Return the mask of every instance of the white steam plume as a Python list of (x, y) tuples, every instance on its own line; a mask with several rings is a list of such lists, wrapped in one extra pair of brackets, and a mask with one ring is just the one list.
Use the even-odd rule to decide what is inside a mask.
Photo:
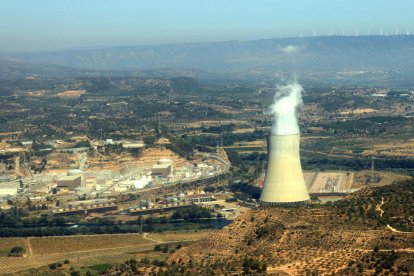
[(274, 116), (273, 120), (272, 133), (274, 135), (284, 135), (299, 134), (299, 128), (296, 113), (297, 108), (303, 104), (301, 96), (301, 92), (303, 91), (303, 87), (295, 81), (291, 83), (284, 86), (278, 86), (277, 91), (274, 98), (274, 103), (270, 107), (270, 113)]

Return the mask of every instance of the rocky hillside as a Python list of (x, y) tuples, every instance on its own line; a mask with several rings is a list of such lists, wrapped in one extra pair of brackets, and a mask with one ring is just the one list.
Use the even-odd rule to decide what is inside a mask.
[[(271, 275), (408, 275), (414, 271), (414, 232), (402, 231), (390, 226), (388, 220), (384, 219), (391, 210), (386, 205), (388, 201), (395, 215), (403, 220), (408, 213), (397, 211), (401, 209), (411, 210), (414, 201), (410, 200), (414, 188), (413, 181), (372, 189), (365, 189), (343, 200), (323, 205), (309, 205), (305, 207), (275, 208), (259, 208), (246, 212), (221, 231), (213, 234), (208, 238), (183, 247), (170, 256), (165, 262), (142, 260), (132, 265), (128, 263), (117, 266), (103, 274), (106, 275), (117, 275), (138, 272), (147, 275)], [(400, 197), (401, 207), (396, 205), (396, 196)]]
[[(240, 272), (248, 266), (258, 267), (267, 266), (267, 272), (282, 273), (291, 273), (295, 275), (303, 275), (309, 272), (328, 273), (341, 272), (348, 273), (359, 268), (355, 263), (376, 251), (386, 255), (391, 252), (395, 253), (398, 259), (399, 254), (414, 256), (414, 233), (393, 231), (380, 223), (375, 223), (362, 215), (357, 219), (350, 219), (347, 214), (341, 214), (336, 206), (322, 206), (324, 207), (282, 208), (259, 208), (245, 213), (225, 229), (207, 239), (183, 248), (171, 256), (168, 260), (169, 264), (176, 263), (186, 266), (202, 268), (207, 267), (230, 272)], [(376, 269), (376, 265), (366, 266), (364, 271), (371, 269), (372, 273)], [(404, 262), (401, 267), (411, 265)], [(391, 272), (389, 267), (382, 270)], [(393, 267), (393, 272), (397, 271), (398, 267)], [(371, 192), (363, 191), (367, 196)], [(344, 202), (353, 202), (348, 199)]]

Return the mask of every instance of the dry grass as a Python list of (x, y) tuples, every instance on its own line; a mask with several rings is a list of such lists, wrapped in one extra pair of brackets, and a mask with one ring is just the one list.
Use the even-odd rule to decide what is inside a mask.
[(216, 230), (205, 230), (207, 231), (189, 232), (174, 232), (154, 233), (148, 234), (147, 237), (161, 242), (182, 241), (194, 241), (203, 239), (208, 237), (214, 233), (218, 231)]
[(232, 147), (251, 147), (258, 146), (267, 147), (267, 142), (264, 140), (255, 140), (257, 141), (245, 142), (237, 142), (232, 145)]
[[(141, 259), (146, 258), (152, 260), (156, 259), (159, 260), (165, 260), (168, 256), (172, 255), (169, 253), (165, 253), (157, 251), (149, 250), (150, 251), (140, 252), (139, 252), (134, 255), (136, 259)], [(175, 246), (170, 246), (170, 250), (175, 248)]]
[[(74, 154), (68, 153), (53, 152), (48, 155), (48, 161), (46, 167), (47, 170), (53, 170), (58, 169), (56, 170), (65, 169), (69, 169), (71, 164), (76, 164), (78, 161), (77, 157)], [(41, 160), (40, 157), (39, 160)]]
[(85, 90), (70, 90), (62, 92), (61, 92), (57, 94), (57, 96), (62, 97), (77, 97), (83, 94), (85, 94), (88, 92)]
[(369, 108), (365, 108), (367, 109), (361, 109), (347, 110), (340, 112), (341, 115), (358, 114), (372, 113), (377, 111), (377, 110)]
[(255, 128), (243, 128), (239, 129), (235, 129), (234, 131), (231, 132), (234, 133), (253, 133), (255, 130)]
[[(410, 176), (404, 175), (388, 172), (379, 171), (375, 171), (374, 173), (375, 177), (379, 176), (380, 181), (377, 183), (369, 183), (369, 186), (383, 186), (392, 184), (394, 182), (404, 181), (410, 179)], [(370, 179), (371, 175), (371, 171), (365, 170), (364, 171), (360, 171), (355, 173), (354, 182), (352, 188), (357, 189), (362, 187), (366, 187), (365, 179)]]
[(22, 152), (26, 151), (26, 149), (22, 147), (16, 147), (4, 142), (0, 142), (0, 148), (1, 152), (0, 153), (15, 153)]

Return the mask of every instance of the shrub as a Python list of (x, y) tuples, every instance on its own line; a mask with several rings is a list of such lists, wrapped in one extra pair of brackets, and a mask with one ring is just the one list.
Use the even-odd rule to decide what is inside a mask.
[(135, 259), (130, 259), (129, 263), (132, 265), (137, 265), (138, 263), (139, 262)]
[(9, 255), (9, 256), (18, 257), (19, 257), (23, 256), (24, 251), (25, 252), (24, 248), (20, 247), (14, 247), (10, 250)]

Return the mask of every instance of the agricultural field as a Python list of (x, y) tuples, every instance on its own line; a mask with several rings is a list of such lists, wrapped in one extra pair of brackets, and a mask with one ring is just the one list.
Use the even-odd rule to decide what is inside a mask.
[(85, 251), (89, 251), (108, 248), (123, 247), (130, 247), (140, 245), (146, 245), (151, 244), (154, 242), (143, 238), (143, 235), (139, 234), (122, 234), (116, 235), (99, 235), (77, 236), (46, 237), (30, 238), (31, 246), (32, 244), (33, 254), (38, 255), (57, 253)]
[(414, 157), (414, 139), (410, 139), (408, 140), (389, 141), (388, 143), (379, 144), (379, 143), (371, 146), (371, 150), (367, 150), (363, 152), (363, 154), (368, 155), (376, 154), (379, 155), (383, 156), (402, 157)]
[(3, 257), (8, 256), (9, 253), (11, 248), (16, 247), (21, 247), (26, 249), (25, 240), (24, 238), (0, 238), (0, 257)]
[(219, 230), (208, 230), (208, 231), (186, 232), (170, 232), (154, 233), (150, 233), (146, 236), (149, 240), (150, 239), (156, 240), (160, 242), (183, 241), (187, 241), (200, 240), (208, 237), (218, 231)]
[[(169, 252), (154, 252), (154, 246), (158, 244), (162, 246), (171, 244), (170, 249), (175, 249), (177, 245), (183, 243), (187, 244), (192, 241), (203, 239), (209, 236), (210, 230), (204, 231), (190, 232), (170, 232), (155, 234), (123, 234), (101, 235), (87, 235), (56, 237), (33, 237), (26, 240), (23, 238), (4, 238), (0, 239), (0, 275), (11, 273), (19, 272), (19, 275), (64, 275), (63, 271), (69, 272), (69, 267), (73, 267), (82, 272), (90, 271), (93, 275), (97, 275), (103, 271), (99, 267), (108, 267), (108, 265), (122, 263), (133, 258), (142, 257), (158, 259), (164, 259), (168, 256)], [(7, 257), (7, 253), (15, 246), (30, 247), (32, 253), (25, 257)], [(53, 263), (61, 263), (63, 266), (54, 271), (52, 271), (57, 273), (48, 274), (50, 271), (48, 266)], [(62, 264), (65, 260), (69, 261), (70, 265)]]

